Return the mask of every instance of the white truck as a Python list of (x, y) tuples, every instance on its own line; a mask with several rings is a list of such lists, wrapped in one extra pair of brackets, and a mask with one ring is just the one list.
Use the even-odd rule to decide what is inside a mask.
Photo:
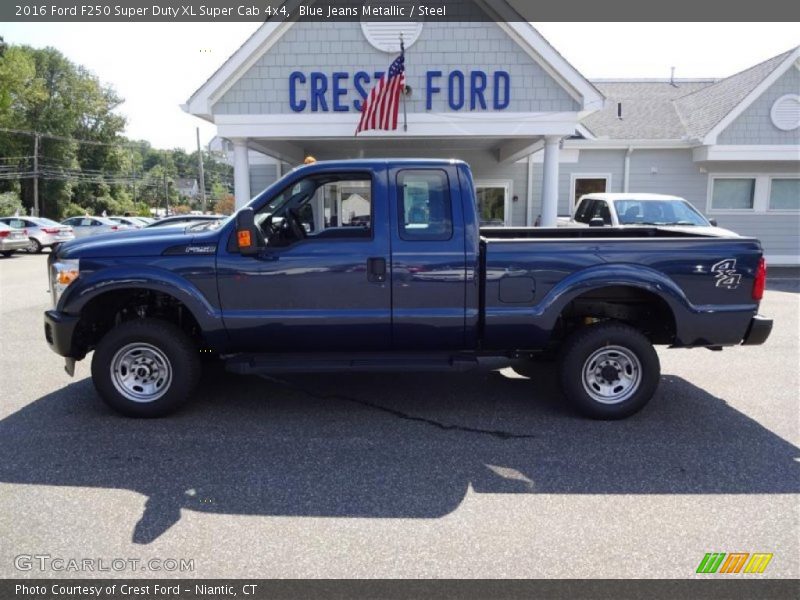
[(698, 211), (686, 200), (677, 196), (647, 193), (593, 193), (582, 196), (577, 205), (572, 217), (559, 217), (558, 227), (654, 227), (717, 236), (737, 236), (736, 232), (717, 227), (715, 220), (709, 220)]

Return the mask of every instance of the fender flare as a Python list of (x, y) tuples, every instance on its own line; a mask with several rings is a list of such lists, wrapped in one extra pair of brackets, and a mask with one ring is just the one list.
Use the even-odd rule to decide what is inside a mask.
[(151, 267), (141, 267), (133, 268), (121, 266), (117, 267), (104, 268), (84, 278), (80, 278), (72, 285), (67, 288), (58, 303), (57, 310), (68, 314), (80, 315), (83, 309), (90, 301), (107, 292), (123, 290), (151, 290), (161, 292), (170, 296), (181, 302), (190, 312), (204, 332), (211, 332), (221, 328), (221, 313), (213, 307), (202, 293), (185, 279), (178, 276), (174, 272)]

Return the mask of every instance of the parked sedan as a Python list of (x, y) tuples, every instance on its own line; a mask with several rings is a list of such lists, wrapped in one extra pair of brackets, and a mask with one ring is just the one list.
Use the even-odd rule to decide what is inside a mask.
[(13, 228), (19, 228), (27, 230), (28, 246), (27, 250), (30, 252), (39, 253), (45, 248), (54, 248), (57, 244), (74, 239), (74, 235), (71, 227), (67, 226), (46, 218), (24, 216), (26, 217), (6, 217), (0, 218), (0, 221)]
[(215, 221), (226, 218), (224, 215), (193, 215), (188, 214), (184, 215), (177, 215), (166, 217), (146, 226), (149, 227), (158, 227), (171, 225), (184, 224), (188, 225), (203, 222)]
[(138, 229), (145, 227), (148, 223), (141, 218), (137, 217), (125, 216), (110, 216), (109, 219), (121, 225), (125, 225), (131, 228)]
[(60, 224), (72, 227), (75, 237), (77, 238), (129, 229), (128, 226), (117, 223), (106, 217), (84, 216), (82, 217), (73, 217), (65, 220)]
[(28, 238), (25, 229), (13, 228), (6, 224), (0, 222), (0, 254), (6, 257), (10, 256), (15, 252), (27, 248), (28, 244)]

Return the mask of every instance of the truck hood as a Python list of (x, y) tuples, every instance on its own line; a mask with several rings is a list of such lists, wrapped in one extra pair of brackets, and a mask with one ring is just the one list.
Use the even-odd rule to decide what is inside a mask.
[(220, 230), (192, 230), (191, 226), (177, 225), (115, 232), (76, 239), (59, 245), (56, 251), (58, 258), (98, 258), (148, 256), (158, 256), (168, 249), (177, 246), (183, 246), (198, 240), (202, 243), (216, 243)]

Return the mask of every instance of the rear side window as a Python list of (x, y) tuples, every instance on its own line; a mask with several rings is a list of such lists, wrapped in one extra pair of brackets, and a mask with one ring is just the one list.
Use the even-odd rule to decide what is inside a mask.
[(576, 222), (586, 223), (588, 224), (591, 218), (593, 205), (595, 204), (595, 201), (590, 199), (583, 199), (580, 203), (576, 211), (574, 218)]
[(452, 211), (449, 180), (445, 171), (437, 169), (421, 169), (417, 170), (401, 170), (397, 176), (399, 225), (399, 236), (405, 240), (450, 240), (453, 232)]

